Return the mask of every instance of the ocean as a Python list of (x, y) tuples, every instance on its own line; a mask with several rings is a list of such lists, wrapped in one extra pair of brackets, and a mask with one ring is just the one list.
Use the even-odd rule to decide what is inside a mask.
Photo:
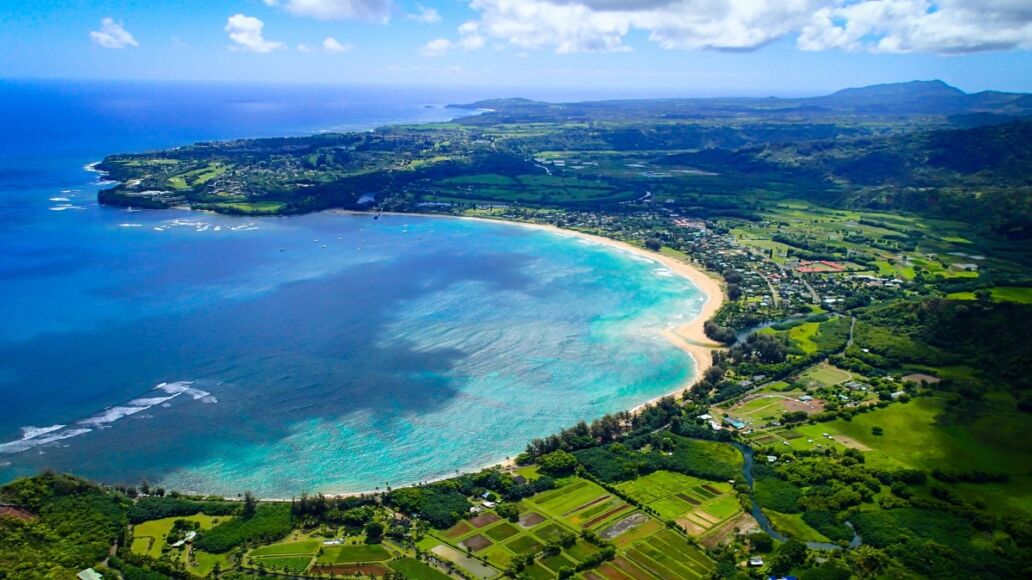
[(693, 374), (693, 360), (658, 335), (663, 328), (692, 319), (705, 299), (694, 286), (652, 261), (575, 238), (514, 225), (414, 216), (354, 216), (328, 213), (278, 218), (233, 217), (175, 210), (135, 211), (97, 206), (98, 176), (86, 167), (107, 154), (147, 150), (222, 138), (297, 135), (329, 130), (362, 130), (393, 122), (444, 121), (462, 113), (441, 105), (491, 96), (471, 93), (342, 87), (2, 81), (0, 96), (0, 321), (0, 482), (50, 467), (113, 483), (148, 482), (184, 491), (231, 495), (250, 490), (263, 497), (290, 497), (303, 492), (354, 492), (431, 480), (515, 456), (530, 439), (669, 393)]

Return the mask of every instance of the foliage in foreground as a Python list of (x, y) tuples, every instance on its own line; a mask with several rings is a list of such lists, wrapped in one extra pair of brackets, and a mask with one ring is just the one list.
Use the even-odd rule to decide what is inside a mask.
[(28, 512), (27, 517), (0, 516), (0, 578), (22, 578), (67, 577), (86, 567), (94, 565), (105, 557), (111, 545), (121, 536), (126, 524), (124, 498), (103, 489), (97, 485), (76, 477), (51, 473), (44, 473), (33, 477), (20, 479), (0, 488), (0, 502), (11, 503), (23, 507)]
[(264, 504), (257, 507), (253, 515), (236, 518), (222, 523), (200, 536), (195, 542), (195, 548), (214, 554), (224, 553), (238, 546), (250, 543), (272, 542), (286, 536), (293, 529), (293, 523), (290, 506), (286, 504)]

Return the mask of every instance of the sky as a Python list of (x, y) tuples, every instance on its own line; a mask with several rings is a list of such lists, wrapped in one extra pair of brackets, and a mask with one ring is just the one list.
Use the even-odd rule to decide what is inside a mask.
[(0, 78), (134, 79), (471, 87), (497, 87), (500, 95), (532, 94), (537, 87), (566, 88), (616, 96), (792, 96), (820, 94), (846, 87), (921, 79), (940, 79), (970, 92), (987, 89), (1032, 92), (1032, 0), (419, 0), (0, 0)]

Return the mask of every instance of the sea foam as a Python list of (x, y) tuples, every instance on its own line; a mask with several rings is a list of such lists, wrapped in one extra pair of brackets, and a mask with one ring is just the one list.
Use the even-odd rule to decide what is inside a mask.
[[(84, 419), (77, 420), (72, 428), (60, 423), (45, 427), (26, 426), (21, 428), (22, 435), (19, 439), (0, 444), (0, 453), (19, 453), (40, 446), (86, 434), (94, 430), (111, 428), (112, 424), (122, 419), (156, 407), (169, 408), (172, 400), (183, 395), (203, 403), (218, 403), (217, 399), (209, 392), (194, 387), (192, 381), (179, 381), (170, 383), (162, 382), (153, 389), (164, 392), (167, 396), (146, 396), (133, 399), (125, 403), (109, 407)], [(141, 417), (152, 418), (151, 414), (146, 414)]]

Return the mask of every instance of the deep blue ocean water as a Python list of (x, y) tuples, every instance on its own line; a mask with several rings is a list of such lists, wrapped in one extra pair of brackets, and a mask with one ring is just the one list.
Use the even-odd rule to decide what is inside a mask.
[(456, 114), (437, 105), (489, 96), (377, 89), (126, 83), (0, 82), (0, 245), (0, 481), (50, 466), (110, 482), (148, 481), (186, 490), (231, 495), (248, 489), (267, 497), (289, 497), (304, 491), (344, 492), (423, 481), (484, 465), (518, 453), (530, 438), (668, 393), (692, 374), (692, 359), (658, 336), (664, 326), (693, 317), (704, 299), (693, 286), (653, 262), (575, 239), (518, 226), (436, 218), (323, 214), (285, 218), (242, 218), (181, 211), (131, 211), (97, 206), (98, 176), (83, 167), (109, 153), (146, 150), (218, 138), (303, 134), (324, 130), (363, 129), (391, 122), (446, 120)]

